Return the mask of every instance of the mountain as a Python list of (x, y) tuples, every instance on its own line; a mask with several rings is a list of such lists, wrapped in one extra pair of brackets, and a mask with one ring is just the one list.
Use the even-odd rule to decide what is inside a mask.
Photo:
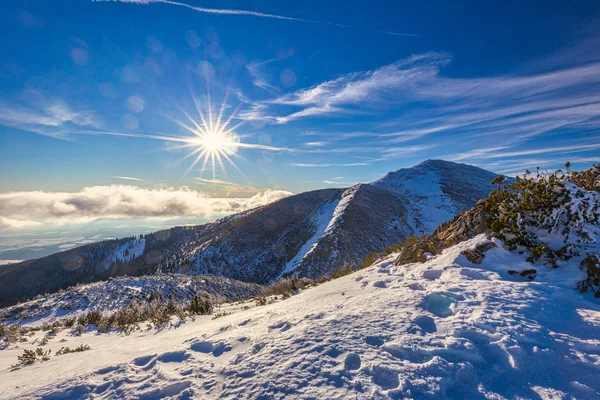
[[(123, 278), (79, 287), (8, 309), (19, 319), (0, 325), (0, 380), (0, 399), (100, 398), (313, 399), (317, 398), (392, 399), (600, 399), (600, 334), (600, 164), (594, 170), (542, 173), (504, 184), (473, 207), (443, 223), (431, 233), (410, 239), (362, 268), (327, 281), (283, 280), (265, 290), (258, 285), (234, 282), (224, 278), (158, 274), (141, 278)], [(147, 297), (153, 288), (188, 299), (187, 286), (237, 301), (221, 304), (209, 315), (179, 313), (152, 325), (153, 318), (134, 320), (134, 328), (125, 330), (128, 314), (121, 311), (123, 325), (107, 325), (105, 315), (74, 328), (73, 311), (64, 309), (90, 296), (104, 309), (119, 309), (110, 300), (126, 303), (130, 297), (156, 305)], [(358, 198), (383, 195), (372, 185), (358, 185), (318, 207), (326, 224), (323, 235), (333, 235), (352, 214)], [(424, 201), (409, 209), (430, 216)], [(405, 191), (415, 186), (392, 179), (396, 188)], [(434, 204), (450, 204), (442, 196)], [(261, 290), (258, 298), (242, 298)], [(253, 212), (232, 219), (243, 221)], [(28, 313), (39, 311), (32, 319)]]
[(439, 160), (429, 160), (412, 167), (392, 172), (372, 183), (359, 184), (347, 189), (325, 189), (298, 194), (258, 208), (224, 218), (213, 223), (191, 227), (178, 227), (143, 236), (102, 242), (80, 247), (39, 259), (6, 266), (0, 269), (0, 306), (7, 306), (42, 293), (52, 292), (80, 283), (87, 283), (124, 275), (136, 276), (158, 272), (223, 276), (243, 281), (263, 284), (289, 274), (312, 277), (328, 274), (345, 265), (357, 265), (370, 253), (380, 251), (412, 235), (431, 232), (438, 225), (473, 206), (493, 189), (491, 182), (495, 174), (476, 167)]

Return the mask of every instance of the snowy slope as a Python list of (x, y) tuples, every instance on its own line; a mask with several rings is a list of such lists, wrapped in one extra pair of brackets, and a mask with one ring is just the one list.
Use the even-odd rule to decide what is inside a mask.
[(490, 182), (495, 178), (496, 174), (465, 164), (460, 164), (439, 160), (428, 160), (409, 168), (402, 169), (390, 173), (371, 184), (390, 191), (407, 200), (409, 215), (409, 222), (416, 235), (430, 233), (438, 227), (441, 223), (449, 220), (460, 212), (465, 211), (470, 208), (480, 199), (484, 199), (494, 187)]
[(158, 295), (167, 300), (172, 299), (178, 303), (190, 301), (197, 293), (204, 293), (216, 302), (233, 301), (242, 298), (247, 298), (257, 294), (263, 286), (241, 282), (229, 279), (210, 276), (191, 276), (176, 274), (157, 274), (140, 277), (122, 277), (111, 279), (107, 281), (77, 286), (10, 307), (0, 309), (0, 322), (12, 323), (15, 319), (21, 322), (36, 323), (47, 322), (51, 319), (76, 315), (92, 310), (107, 311), (113, 311), (126, 306), (135, 301), (140, 301)]
[(447, 249), (425, 263), (393, 266), (395, 254), (366, 269), (307, 290), (284, 301), (245, 310), (238, 305), (225, 308), (234, 313), (214, 320), (207, 315), (174, 329), (134, 333), (130, 336), (84, 334), (80, 337), (70, 337), (63, 331), (45, 347), (55, 350), (63, 345), (89, 344), (93, 350), (51, 358), (49, 361), (11, 371), (10, 367), (24, 348), (33, 348), (30, 343), (18, 343), (0, 352), (0, 398), (198, 398), (255, 399), (308, 398), (509, 399), (524, 398), (547, 399), (595, 399), (600, 397), (600, 300), (573, 290), (574, 283), (583, 274), (574, 263), (554, 270), (541, 267), (534, 282), (510, 275), (506, 271), (532, 268), (523, 255), (497, 247), (487, 251), (482, 264), (471, 264), (461, 252), (490, 241), (484, 234)]

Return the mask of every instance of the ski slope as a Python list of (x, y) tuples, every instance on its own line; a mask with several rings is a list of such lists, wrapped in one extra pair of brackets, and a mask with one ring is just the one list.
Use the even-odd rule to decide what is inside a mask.
[(24, 348), (34, 348), (31, 343), (19, 343), (0, 351), (0, 398), (49, 398), (147, 399), (172, 398), (279, 399), (285, 398), (428, 399), (519, 399), (595, 399), (600, 397), (600, 300), (572, 289), (582, 273), (575, 264), (552, 270), (540, 266), (533, 282), (506, 272), (531, 268), (522, 255), (497, 247), (487, 251), (482, 264), (471, 264), (461, 252), (490, 241), (484, 234), (449, 248), (424, 263), (394, 266), (394, 254), (366, 269), (323, 284), (276, 303), (243, 310), (244, 304), (228, 305), (221, 310), (233, 313), (214, 320), (205, 315), (171, 329), (134, 333), (130, 335), (85, 333), (76, 338), (63, 331), (45, 347), (55, 350), (63, 346), (91, 345), (90, 351), (53, 357), (48, 361), (12, 371), (11, 366)]

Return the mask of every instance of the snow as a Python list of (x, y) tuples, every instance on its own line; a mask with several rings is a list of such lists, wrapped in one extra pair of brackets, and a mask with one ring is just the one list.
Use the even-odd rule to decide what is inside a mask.
[(261, 289), (260, 285), (211, 276), (190, 276), (178, 274), (154, 274), (140, 277), (123, 277), (113, 278), (106, 281), (73, 287), (26, 302), (0, 309), (0, 322), (13, 323), (16, 319), (18, 323), (38, 326), (55, 318), (70, 317), (94, 310), (105, 311), (115, 311), (136, 301), (143, 301), (153, 295), (160, 295), (164, 300), (172, 297), (177, 301), (188, 301), (201, 291), (216, 302), (245, 298), (255, 294)]
[(120, 262), (128, 262), (143, 255), (145, 247), (145, 238), (138, 238), (130, 240), (124, 243), (107, 256), (105, 258), (102, 263), (104, 269), (109, 269), (112, 263), (117, 261)]
[(415, 234), (431, 233), (442, 223), (451, 219), (458, 213), (469, 209), (480, 199), (485, 198), (493, 188), (491, 182), (495, 174), (472, 166), (439, 160), (428, 160), (411, 167), (392, 172), (370, 184), (389, 191), (405, 201), (409, 215), (408, 221)]
[(281, 276), (292, 272), (296, 267), (306, 256), (312, 252), (317, 245), (318, 241), (328, 232), (330, 232), (330, 227), (333, 221), (333, 218), (340, 202), (340, 199), (336, 199), (325, 204), (319, 209), (315, 213), (312, 217), (311, 221), (315, 227), (315, 231), (311, 238), (306, 241), (295, 256), (290, 261), (286, 263), (286, 266), (282, 272)]
[(284, 276), (293, 271), (302, 260), (314, 251), (318, 245), (319, 241), (329, 235), (334, 234), (335, 229), (342, 220), (346, 209), (354, 197), (360, 185), (360, 184), (352, 187), (343, 192), (341, 198), (328, 202), (315, 212), (311, 219), (312, 224), (315, 226), (315, 231), (312, 237), (304, 243), (298, 252), (286, 265), (280, 276)]
[(438, 227), (441, 222), (450, 220), (458, 211), (441, 189), (440, 175), (436, 171), (426, 170), (414, 175), (401, 175), (394, 180), (381, 180), (376, 183), (395, 193), (399, 194), (412, 201), (408, 204), (409, 222), (414, 232), (432, 232)]
[(424, 263), (394, 266), (394, 253), (371, 267), (304, 291), (288, 299), (260, 307), (251, 303), (226, 305), (220, 310), (233, 313), (214, 320), (207, 315), (163, 331), (138, 331), (130, 335), (85, 333), (78, 338), (62, 331), (44, 347), (54, 351), (63, 346), (91, 345), (90, 351), (53, 357), (48, 361), (14, 370), (10, 367), (25, 348), (33, 348), (32, 342), (13, 344), (0, 352), (0, 398), (223, 398), (227, 399), (334, 398), (372, 399), (385, 398), (486, 398), (595, 399), (600, 397), (600, 300), (574, 290), (573, 283), (584, 274), (575, 266), (543, 271), (541, 266), (534, 282), (507, 273), (508, 269), (518, 270), (532, 268), (523, 255), (499, 247), (487, 251), (482, 264), (471, 264), (461, 252), (490, 241), (484, 234), (447, 249)]

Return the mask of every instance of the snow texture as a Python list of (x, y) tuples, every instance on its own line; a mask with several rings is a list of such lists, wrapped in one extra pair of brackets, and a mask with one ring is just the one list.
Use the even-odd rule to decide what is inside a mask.
[(491, 241), (484, 234), (449, 248), (424, 263), (394, 266), (395, 254), (366, 269), (304, 291), (288, 299), (260, 307), (245, 308), (239, 304), (222, 308), (233, 313), (214, 320), (206, 315), (172, 329), (134, 333), (130, 335), (85, 333), (76, 338), (63, 331), (45, 347), (54, 351), (62, 345), (89, 344), (93, 350), (52, 358), (48, 361), (12, 371), (10, 367), (24, 348), (33, 348), (31, 343), (18, 343), (0, 351), (0, 399), (75, 398), (121, 399), (198, 398), (253, 399), (311, 398), (394, 399), (596, 399), (600, 397), (600, 302), (592, 296), (574, 291), (573, 282), (584, 275), (575, 265), (554, 269), (539, 267), (534, 282), (506, 272), (531, 268), (524, 255), (506, 250), (496, 238), (497, 247), (486, 252), (482, 264), (471, 264), (461, 252)]

